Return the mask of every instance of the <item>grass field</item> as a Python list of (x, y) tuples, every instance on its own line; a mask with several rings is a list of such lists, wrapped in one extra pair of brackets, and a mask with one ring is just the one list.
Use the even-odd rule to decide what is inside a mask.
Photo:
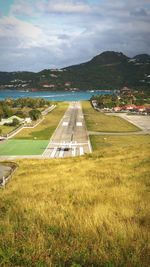
[(38, 140), (49, 140), (51, 136), (56, 128), (59, 122), (67, 108), (68, 104), (66, 103), (58, 103), (56, 108), (46, 116), (44, 120), (35, 128), (28, 129), (24, 129), (17, 134), (14, 138), (17, 139), (21, 139), (32, 140), (35, 138)]
[[(149, 135), (113, 136), (106, 135), (104, 136), (90, 136), (95, 153), (79, 157), (73, 158), (46, 160), (35, 160), (27, 159), (14, 161), (19, 165), (12, 178), (6, 186), (6, 188), (0, 190), (0, 266), (9, 267), (98, 267), (148, 267), (150, 260), (150, 217), (149, 213), (150, 207), (150, 139)], [(102, 114), (96, 112), (98, 124), (103, 121), (103, 129), (110, 129), (110, 122), (113, 128), (119, 129), (120, 124), (117, 120), (115, 127), (112, 123), (114, 121), (109, 117), (109, 124), (105, 115), (99, 119)], [(39, 130), (41, 140), (15, 140), (17, 148), (22, 146), (20, 142), (26, 142), (31, 144), (38, 141), (40, 150), (46, 141), (41, 139), (46, 135), (41, 133), (47, 127), (43, 125)], [(94, 112), (93, 115), (88, 115), (89, 124), (94, 125)], [(37, 134), (31, 132), (27, 134), (25, 131), (25, 136), (31, 139), (32, 135), (37, 137)], [(84, 103), (84, 110), (90, 111), (90, 107)], [(56, 121), (53, 117), (52, 124)]]
[(16, 140), (10, 139), (12, 140), (7, 140), (6, 142), (2, 143), (0, 143), (0, 156), (13, 155), (40, 155), (43, 153), (49, 142), (49, 140)]
[(144, 144), (146, 146), (150, 144), (150, 136), (148, 135), (140, 135), (122, 136), (111, 136), (107, 135), (103, 136), (97, 136), (91, 135), (90, 138), (91, 144), (94, 151), (100, 151), (101, 149), (109, 154), (110, 154), (110, 151), (117, 153), (118, 149), (130, 147), (131, 148), (132, 146), (134, 151), (134, 147), (137, 143), (140, 147), (140, 144), (143, 148)]
[(140, 129), (132, 124), (121, 118), (114, 116), (110, 116), (106, 115), (103, 113), (95, 111), (91, 106), (90, 102), (86, 101), (84, 101), (83, 103), (82, 101), (83, 110), (87, 127), (88, 130), (91, 131), (110, 132), (127, 132), (140, 131)]
[(129, 137), (107, 137), (109, 146), (101, 145), (103, 141), (102, 137), (97, 136), (92, 138), (94, 143), (99, 141), (99, 145), (93, 154), (78, 158), (47, 160), (17, 160), (19, 167), (7, 185), (5, 190), (0, 190), (0, 266), (11, 267), (17, 266), (46, 267), (93, 267), (148, 267), (150, 260), (149, 247), (150, 217), (149, 213), (150, 205), (149, 193), (150, 187), (149, 177), (150, 163), (150, 140), (147, 136)]

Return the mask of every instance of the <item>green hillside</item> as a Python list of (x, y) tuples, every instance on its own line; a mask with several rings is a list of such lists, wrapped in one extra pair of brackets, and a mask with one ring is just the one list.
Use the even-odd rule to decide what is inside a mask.
[(150, 84), (150, 56), (146, 54), (138, 55), (132, 58), (130, 58), (121, 53), (111, 51), (107, 51), (95, 57), (91, 60), (85, 63), (64, 68), (60, 70), (58, 69), (49, 69), (43, 70), (37, 73), (29, 72), (0, 72), (0, 88), (14, 88), (18, 89), (22, 88), (26, 89), (53, 90), (70, 90), (76, 88), (81, 90), (94, 89), (119, 89), (124, 86), (143, 89), (145, 88), (149, 88)]

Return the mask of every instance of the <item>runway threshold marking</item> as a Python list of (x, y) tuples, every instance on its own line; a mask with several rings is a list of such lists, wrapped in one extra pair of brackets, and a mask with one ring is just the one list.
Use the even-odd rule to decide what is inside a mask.
[(84, 155), (84, 151), (83, 147), (81, 147), (79, 149), (80, 153), (80, 157), (82, 155)]
[(73, 147), (72, 150), (72, 156), (75, 157), (76, 155), (76, 147)]
[(62, 158), (64, 155), (64, 150), (61, 150), (59, 154), (59, 158)]
[(82, 122), (76, 122), (76, 126), (82, 126)]
[(50, 158), (54, 158), (57, 150), (57, 147), (55, 147), (52, 152), (50, 156)]

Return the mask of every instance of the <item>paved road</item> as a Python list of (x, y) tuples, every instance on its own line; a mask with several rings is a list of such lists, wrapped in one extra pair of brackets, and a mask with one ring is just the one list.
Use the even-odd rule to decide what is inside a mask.
[(60, 122), (47, 147), (43, 154), (43, 157), (58, 158), (68, 157), (73, 156), (79, 156), (91, 152), (91, 147), (89, 139), (87, 133), (83, 114), (80, 102), (71, 102), (65, 114)]

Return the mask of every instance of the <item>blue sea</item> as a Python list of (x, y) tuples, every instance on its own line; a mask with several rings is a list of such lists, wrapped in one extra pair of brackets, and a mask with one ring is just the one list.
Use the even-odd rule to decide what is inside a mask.
[(52, 101), (72, 101), (89, 100), (92, 96), (93, 95), (108, 94), (112, 94), (112, 92), (106, 91), (88, 91), (68, 92), (64, 91), (58, 92), (47, 92), (49, 91), (35, 92), (21, 91), (15, 90), (0, 90), (0, 100), (3, 100), (7, 98), (15, 98), (13, 99), (20, 98), (25, 98), (29, 97), (34, 98), (43, 98)]

